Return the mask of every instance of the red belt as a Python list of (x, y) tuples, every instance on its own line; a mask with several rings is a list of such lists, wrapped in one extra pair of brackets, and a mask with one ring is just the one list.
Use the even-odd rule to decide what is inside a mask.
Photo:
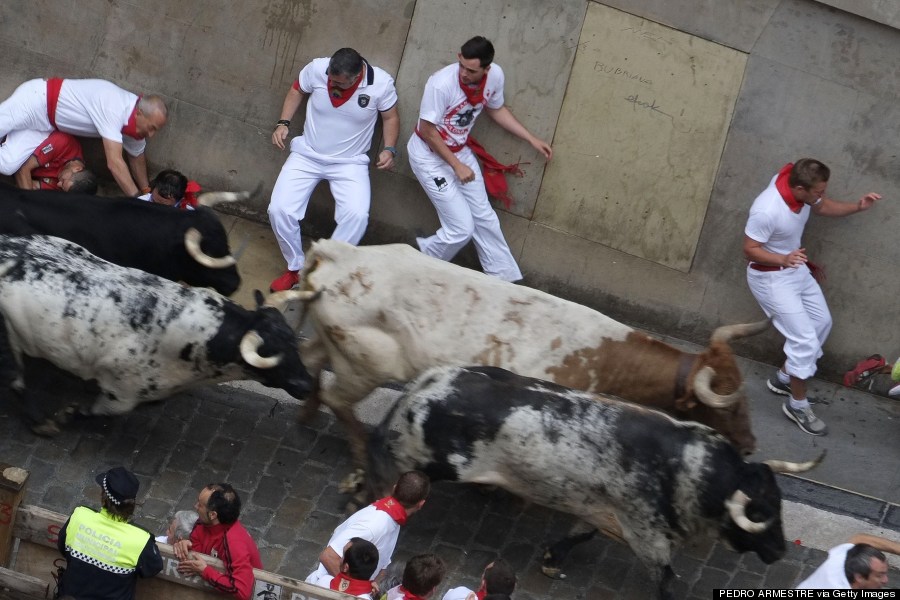
[(64, 80), (60, 78), (51, 78), (47, 80), (47, 105), (48, 119), (53, 128), (56, 129), (56, 120), (55, 118), (57, 105), (61, 89)]
[(779, 271), (784, 269), (784, 267), (779, 266), (765, 265), (753, 262), (750, 262), (748, 266), (752, 269), (764, 272)]

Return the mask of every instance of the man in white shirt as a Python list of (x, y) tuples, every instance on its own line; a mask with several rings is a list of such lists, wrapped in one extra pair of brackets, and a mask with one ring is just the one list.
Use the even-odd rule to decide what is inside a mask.
[(822, 355), (822, 347), (831, 330), (832, 320), (823, 293), (808, 261), (801, 239), (806, 223), (811, 213), (829, 217), (841, 217), (867, 210), (882, 197), (876, 193), (868, 193), (857, 202), (841, 202), (824, 197), (831, 172), (821, 161), (807, 158), (785, 165), (753, 203), (745, 229), (743, 252), (748, 261), (747, 278), (751, 292), (773, 324), (785, 338), (784, 351), (786, 358), (783, 366), (767, 384), (771, 391), (789, 397), (782, 406), (783, 413), (807, 434), (826, 435), (828, 426), (812, 412), (808, 398), (806, 381), (815, 374), (817, 361)]
[(821, 565), (805, 580), (798, 585), (796, 589), (881, 589), (888, 584), (888, 566), (883, 552), (900, 553), (900, 544), (877, 536), (858, 534), (851, 538), (849, 543), (841, 544), (831, 549), (825, 562)]
[(306, 579), (307, 583), (317, 584), (327, 576), (335, 576), (340, 572), (344, 549), (348, 542), (355, 536), (373, 543), (377, 547), (379, 556), (378, 567), (372, 576), (373, 580), (380, 581), (391, 560), (401, 528), (406, 522), (407, 518), (421, 509), (424, 504), (430, 489), (430, 479), (419, 471), (409, 471), (401, 475), (393, 489), (392, 495), (381, 499), (355, 513), (336, 528), (326, 547), (320, 555), (320, 564)]
[(419, 248), (425, 254), (444, 260), (451, 260), (469, 241), (473, 240), (484, 272), (507, 281), (522, 280), (522, 274), (501, 231), (498, 218), (489, 202), (482, 172), (475, 155), (468, 145), (470, 133), (479, 114), (484, 110), (502, 128), (528, 142), (548, 160), (552, 157), (552, 150), (549, 144), (535, 137), (518, 121), (504, 104), (504, 73), (499, 65), (493, 64), (494, 48), (490, 41), (480, 36), (467, 40), (457, 55), (458, 62), (443, 68), (432, 75), (426, 84), (420, 108), (418, 124), (407, 145), (411, 168), (437, 211), (442, 226), (434, 235), (416, 240)]
[(305, 216), (311, 194), (319, 182), (327, 180), (335, 202), (335, 221), (337, 226), (331, 238), (357, 245), (367, 227), (371, 196), (368, 153), (378, 115), (382, 119), (384, 147), (378, 155), (376, 169), (387, 170), (393, 168), (399, 129), (399, 117), (396, 106), (397, 96), (393, 79), (387, 72), (371, 65), (355, 50), (343, 47), (330, 58), (317, 58), (304, 67), (285, 98), (281, 114), (272, 136), (272, 143), (283, 150), (289, 131), (290, 120), (304, 100), (308, 99), (303, 133), (290, 141), (290, 153), (274, 186), (268, 213), (273, 230), (287, 265), (287, 270), (270, 284), (271, 292), (288, 290), (299, 282), (299, 272), (304, 262), (299, 223)]
[[(138, 96), (102, 79), (68, 79), (52, 78), (30, 80), (19, 86), (9, 98), (0, 104), (0, 140), (13, 130), (28, 129), (50, 134), (54, 129), (77, 136), (102, 138), (108, 168), (125, 195), (135, 197), (150, 190), (144, 151), (146, 143), (167, 121), (167, 106), (159, 95)], [(123, 157), (123, 148), (127, 156), (128, 164)]]

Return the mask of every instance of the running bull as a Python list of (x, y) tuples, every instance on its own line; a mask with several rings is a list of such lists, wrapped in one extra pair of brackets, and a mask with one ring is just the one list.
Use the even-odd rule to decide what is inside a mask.
[[(434, 367), (410, 384), (369, 441), (370, 483), (375, 494), (389, 492), (396, 473), (418, 468), (434, 479), (496, 485), (524, 499), (574, 515), (628, 543), (658, 585), (659, 598), (672, 598), (674, 573), (670, 565), (675, 544), (698, 534), (716, 535), (738, 552), (754, 551), (767, 564), (780, 559), (786, 551), (781, 519), (781, 496), (772, 471), (799, 472), (813, 468), (819, 460), (799, 464), (781, 461), (745, 462), (732, 444), (713, 430), (698, 423), (677, 421), (662, 413), (605, 396), (594, 395), (491, 367)], [(558, 570), (558, 562), (548, 566)]]
[[(285, 390), (294, 397), (303, 398), (313, 382), (299, 358), (296, 336), (276, 306), (298, 292), (270, 296), (265, 305), (257, 291), (257, 310), (249, 310), (209, 289), (189, 288), (148, 273), (115, 265), (92, 255), (78, 245), (55, 237), (37, 236), (0, 236), (0, 314), (5, 322), (3, 345), (15, 360), (3, 359), (3, 368), (18, 368), (13, 385), (20, 388), (24, 380), (23, 355), (43, 359), (85, 381), (95, 380), (101, 392), (87, 412), (109, 415), (126, 413), (142, 402), (161, 399), (188, 388), (216, 382), (248, 379)], [(53, 433), (52, 422), (44, 432)]]
[(387, 381), (408, 381), (431, 366), (477, 364), (501, 367), (517, 373), (548, 380), (580, 390), (617, 395), (629, 401), (662, 409), (681, 419), (703, 422), (724, 434), (744, 455), (754, 452), (755, 444), (740, 372), (728, 343), (729, 339), (761, 332), (769, 322), (721, 327), (714, 331), (709, 346), (696, 354), (677, 349), (584, 306), (527, 287), (511, 284), (425, 255), (406, 245), (356, 247), (330, 239), (314, 242), (302, 274), (301, 289), (319, 299), (306, 305), (315, 333), (300, 347), (304, 362), (314, 375), (329, 361), (336, 377), (333, 385), (312, 395), (306, 406), (306, 416), (314, 415), (320, 398), (348, 428), (357, 463), (363, 464), (365, 432), (352, 413), (354, 404)]
[(25, 191), (0, 184), (0, 214), (5, 215), (0, 224), (0, 234), (42, 234), (60, 237), (76, 243), (97, 256), (119, 265), (136, 268), (173, 281), (181, 281), (192, 286), (213, 288), (225, 295), (230, 295), (238, 288), (240, 281), (234, 258), (230, 253), (226, 231), (216, 215), (209, 207), (220, 202), (244, 200), (253, 195), (248, 192), (216, 192), (201, 194), (197, 210), (182, 210), (130, 198), (97, 197), (93, 195), (50, 191)]

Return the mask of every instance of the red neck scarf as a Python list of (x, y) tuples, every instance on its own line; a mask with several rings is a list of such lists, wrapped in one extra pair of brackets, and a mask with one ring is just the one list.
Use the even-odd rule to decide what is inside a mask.
[(136, 123), (137, 102), (141, 101), (139, 96), (134, 108), (131, 113), (128, 121), (121, 131), (121, 133), (135, 139), (143, 139), (143, 136), (138, 133)]
[(508, 165), (502, 164), (485, 149), (471, 134), (465, 143), (480, 160), (483, 168), (483, 176), (486, 190), (489, 196), (501, 201), (507, 210), (511, 207), (513, 200), (509, 193), (508, 186), (505, 175), (507, 173), (520, 177), (524, 176), (524, 172), (520, 168), (520, 164), (529, 164), (519, 162)]
[(788, 181), (791, 172), (793, 168), (793, 163), (788, 163), (778, 173), (775, 184), (778, 191), (791, 211), (798, 214), (803, 207), (803, 203), (797, 200), (790, 188)]
[(400, 585), (398, 591), (403, 594), (401, 597), (402, 600), (426, 600), (421, 596), (417, 596), (419, 595), (414, 594), (405, 588), (404, 586)]
[(329, 76), (328, 80), (328, 86), (329, 98), (334, 108), (339, 107), (352, 97), (359, 86), (363, 78), (366, 76), (364, 67), (363, 72), (359, 74), (354, 84), (346, 89), (342, 89), (333, 85), (332, 80)]
[(355, 596), (366, 594), (371, 594), (373, 590), (372, 582), (368, 580), (363, 580), (353, 579), (344, 573), (338, 573), (332, 580), (330, 584), (330, 589), (338, 591)]
[(376, 501), (372, 504), (376, 509), (386, 512), (393, 518), (398, 525), (402, 526), (406, 524), (407, 518), (407, 513), (405, 508), (396, 500), (392, 497), (389, 496)]
[(473, 87), (462, 82), (461, 76), (458, 76), (458, 81), (461, 89), (465, 95), (469, 104), (473, 107), (476, 107), (484, 101), (484, 91), (488, 75), (486, 71), (481, 80), (477, 85)]

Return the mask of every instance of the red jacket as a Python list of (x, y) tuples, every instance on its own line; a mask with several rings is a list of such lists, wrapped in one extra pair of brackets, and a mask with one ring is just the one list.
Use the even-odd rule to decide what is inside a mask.
[(221, 573), (211, 566), (207, 566), (201, 577), (217, 590), (231, 595), (240, 600), (250, 600), (254, 587), (253, 568), (263, 569), (258, 549), (254, 541), (238, 520), (237, 521), (228, 525), (221, 524), (208, 526), (198, 522), (191, 533), (192, 551), (208, 554), (221, 560), (225, 566), (225, 573)]

